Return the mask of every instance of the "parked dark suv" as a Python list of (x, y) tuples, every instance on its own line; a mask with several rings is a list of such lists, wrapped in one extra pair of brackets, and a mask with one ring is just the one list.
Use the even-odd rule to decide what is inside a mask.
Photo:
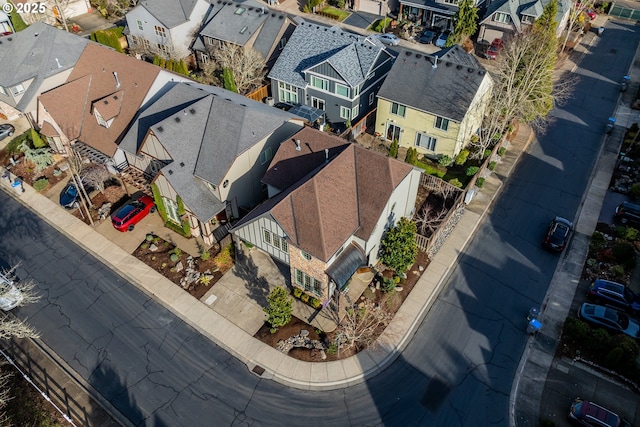
[(596, 427), (631, 427), (630, 423), (615, 413), (592, 402), (576, 398), (571, 406), (569, 414), (569, 419), (575, 424), (583, 426)]
[(632, 203), (627, 202), (623, 202), (616, 208), (616, 212), (615, 219), (623, 224), (629, 224), (633, 225), (640, 226), (640, 206)]
[(589, 287), (587, 295), (590, 299), (604, 304), (611, 305), (625, 309), (627, 311), (634, 313), (640, 313), (640, 296), (622, 284), (602, 279), (596, 279)]

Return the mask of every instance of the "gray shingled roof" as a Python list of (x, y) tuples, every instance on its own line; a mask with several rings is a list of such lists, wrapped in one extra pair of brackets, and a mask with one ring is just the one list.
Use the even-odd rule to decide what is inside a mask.
[[(521, 19), (521, 14), (533, 16), (537, 19), (542, 13), (544, 8), (551, 0), (496, 0), (491, 2), (481, 22), (486, 23), (490, 21), (492, 15), (496, 12), (500, 12), (508, 14), (511, 16), (515, 27), (518, 32), (522, 32)], [(556, 23), (560, 21), (568, 9), (571, 5), (571, 0), (558, 0), (558, 9), (556, 17)]]
[(377, 41), (358, 35), (342, 31), (339, 27), (326, 27), (307, 22), (301, 22), (296, 28), (269, 74), (269, 78), (291, 84), (298, 87), (306, 87), (307, 83), (304, 78), (304, 71), (326, 61), (341, 75), (348, 84), (355, 86), (363, 81), (378, 57), (385, 49), (383, 45)]
[[(167, 28), (173, 28), (188, 21), (195, 6), (198, 0), (141, 0), (137, 5), (143, 7)], [(196, 22), (200, 21), (203, 17), (197, 17)]]
[(437, 67), (433, 67), (435, 61), (434, 57), (422, 53), (404, 49), (398, 56), (378, 93), (378, 97), (405, 105), (435, 115), (459, 122), (463, 119), (483, 80), (488, 77), (486, 70), (470, 55), (457, 45), (438, 52)]
[(217, 87), (188, 83), (176, 83), (173, 87), (140, 114), (123, 139), (120, 148), (129, 153), (136, 153), (148, 129), (152, 130), (169, 153), (173, 161), (164, 167), (161, 171), (193, 213), (202, 220), (207, 221), (224, 208), (224, 204), (216, 198), (206, 185), (205, 180), (218, 186), (237, 156), (274, 131), (293, 116), (280, 110)]
[(89, 41), (82, 37), (64, 31), (38, 21), (22, 31), (0, 39), (0, 86), (7, 88), (34, 78), (18, 103), (17, 109), (22, 111), (34, 97), (39, 95), (38, 91), (43, 80), (57, 74), (74, 67)]
[(269, 53), (274, 45), (279, 42), (281, 30), (290, 24), (286, 14), (275, 11), (271, 11), (268, 15), (267, 18), (263, 24), (253, 46), (263, 57), (267, 61)]
[(269, 14), (269, 10), (256, 2), (250, 0), (242, 3), (232, 2), (225, 3), (205, 25), (200, 32), (201, 35), (209, 37), (242, 46), (258, 31)]

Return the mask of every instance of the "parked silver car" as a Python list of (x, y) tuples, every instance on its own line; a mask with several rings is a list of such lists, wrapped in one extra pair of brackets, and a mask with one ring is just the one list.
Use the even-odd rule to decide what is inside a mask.
[(9, 124), (0, 124), (0, 140), (2, 140), (13, 135), (15, 131), (15, 127), (13, 125)]

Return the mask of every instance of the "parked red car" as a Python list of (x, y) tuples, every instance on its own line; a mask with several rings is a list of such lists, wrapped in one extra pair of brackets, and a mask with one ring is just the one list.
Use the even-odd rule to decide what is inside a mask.
[(585, 10), (585, 14), (589, 17), (590, 20), (594, 20), (598, 17), (597, 16), (596, 12), (592, 9), (591, 10), (590, 8)]
[(487, 59), (491, 59), (495, 60), (503, 48), (503, 43), (502, 39), (500, 39), (496, 38), (487, 49), (486, 54)]
[(153, 199), (146, 195), (144, 195), (137, 199), (128, 201), (125, 205), (118, 209), (112, 216), (112, 225), (119, 231), (124, 232), (133, 230), (135, 225), (143, 219), (148, 213), (152, 213), (156, 211), (156, 207)]

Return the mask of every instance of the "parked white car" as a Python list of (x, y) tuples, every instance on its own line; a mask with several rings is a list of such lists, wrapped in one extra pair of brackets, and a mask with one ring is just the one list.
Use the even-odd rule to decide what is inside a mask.
[(392, 45), (394, 46), (399, 44), (400, 40), (396, 35), (389, 33), (385, 33), (387, 34), (377, 34), (376, 37), (378, 40), (384, 44), (388, 45)]
[(0, 272), (0, 309), (4, 311), (9, 311), (18, 306), (22, 302), (24, 297), (22, 293), (15, 285), (13, 281), (6, 276)]

